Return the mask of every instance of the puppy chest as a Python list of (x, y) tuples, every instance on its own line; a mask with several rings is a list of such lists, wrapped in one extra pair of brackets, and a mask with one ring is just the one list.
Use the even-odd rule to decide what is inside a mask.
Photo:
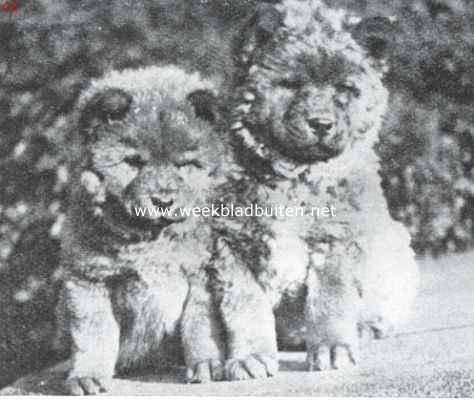
[(273, 238), (269, 240), (268, 245), (270, 249), (270, 257), (268, 261), (268, 269), (273, 277), (273, 283), (271, 286), (281, 292), (285, 291), (298, 291), (300, 287), (304, 285), (310, 260), (309, 248), (303, 238), (304, 230), (299, 222), (288, 218), (285, 220), (275, 220), (272, 226)]

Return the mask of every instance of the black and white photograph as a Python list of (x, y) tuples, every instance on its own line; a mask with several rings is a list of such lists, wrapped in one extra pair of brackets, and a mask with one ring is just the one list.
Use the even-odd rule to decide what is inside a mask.
[(469, 0), (0, 0), (0, 396), (74, 395), (155, 396), (413, 397), (474, 398), (474, 3)]

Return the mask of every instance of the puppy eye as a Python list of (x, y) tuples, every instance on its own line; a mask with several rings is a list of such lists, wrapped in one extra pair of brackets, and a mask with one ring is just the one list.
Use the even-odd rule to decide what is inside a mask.
[(338, 91), (342, 92), (349, 93), (356, 97), (360, 97), (361, 93), (360, 89), (358, 88), (354, 82), (350, 81), (346, 81), (341, 83), (337, 86)]
[(204, 167), (202, 163), (199, 160), (193, 159), (189, 160), (180, 160), (175, 163), (175, 165), (179, 168), (185, 167), (187, 166), (191, 166), (199, 169), (203, 169)]
[(128, 164), (130, 166), (134, 168), (140, 169), (144, 167), (147, 163), (147, 162), (143, 156), (139, 154), (134, 154), (124, 158), (124, 162)]
[(196, 168), (203, 169), (203, 165), (200, 160), (201, 158), (198, 149), (198, 142), (196, 142), (186, 151), (174, 159), (174, 164), (179, 168), (187, 166), (191, 166)]
[(302, 80), (296, 79), (286, 78), (288, 79), (283, 79), (278, 82), (278, 85), (285, 88), (295, 90), (295, 89), (299, 89), (303, 87), (304, 83)]

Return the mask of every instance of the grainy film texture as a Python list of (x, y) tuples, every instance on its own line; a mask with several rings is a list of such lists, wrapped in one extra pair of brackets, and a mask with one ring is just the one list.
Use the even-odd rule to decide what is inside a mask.
[(0, 394), (235, 395), (267, 395), (427, 397), (473, 397), (474, 318), (473, 219), (474, 195), (474, 11), (469, 0), (267, 0), (198, 0), (98, 1), (3, 0), (0, 9)]

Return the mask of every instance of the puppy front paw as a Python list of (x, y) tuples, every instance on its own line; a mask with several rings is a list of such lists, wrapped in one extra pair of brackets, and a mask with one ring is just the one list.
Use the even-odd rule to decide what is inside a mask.
[(220, 381), (224, 380), (225, 373), (224, 372), (224, 364), (221, 360), (215, 359), (211, 359), (203, 361), (197, 362), (193, 367), (187, 369), (186, 378), (187, 383), (208, 383), (214, 381)]
[(64, 388), (67, 395), (97, 395), (103, 393), (107, 391), (107, 386), (104, 379), (95, 377), (70, 377), (64, 381)]
[(236, 358), (227, 360), (225, 367), (225, 379), (232, 381), (266, 378), (273, 376), (278, 372), (278, 363), (277, 358), (266, 354), (253, 354), (243, 359), (236, 359)]
[(339, 343), (335, 344), (329, 344), (321, 343), (317, 345), (310, 346), (307, 351), (307, 362), (309, 371), (324, 371), (333, 369), (342, 370), (354, 367), (358, 361), (358, 344), (351, 345)]

